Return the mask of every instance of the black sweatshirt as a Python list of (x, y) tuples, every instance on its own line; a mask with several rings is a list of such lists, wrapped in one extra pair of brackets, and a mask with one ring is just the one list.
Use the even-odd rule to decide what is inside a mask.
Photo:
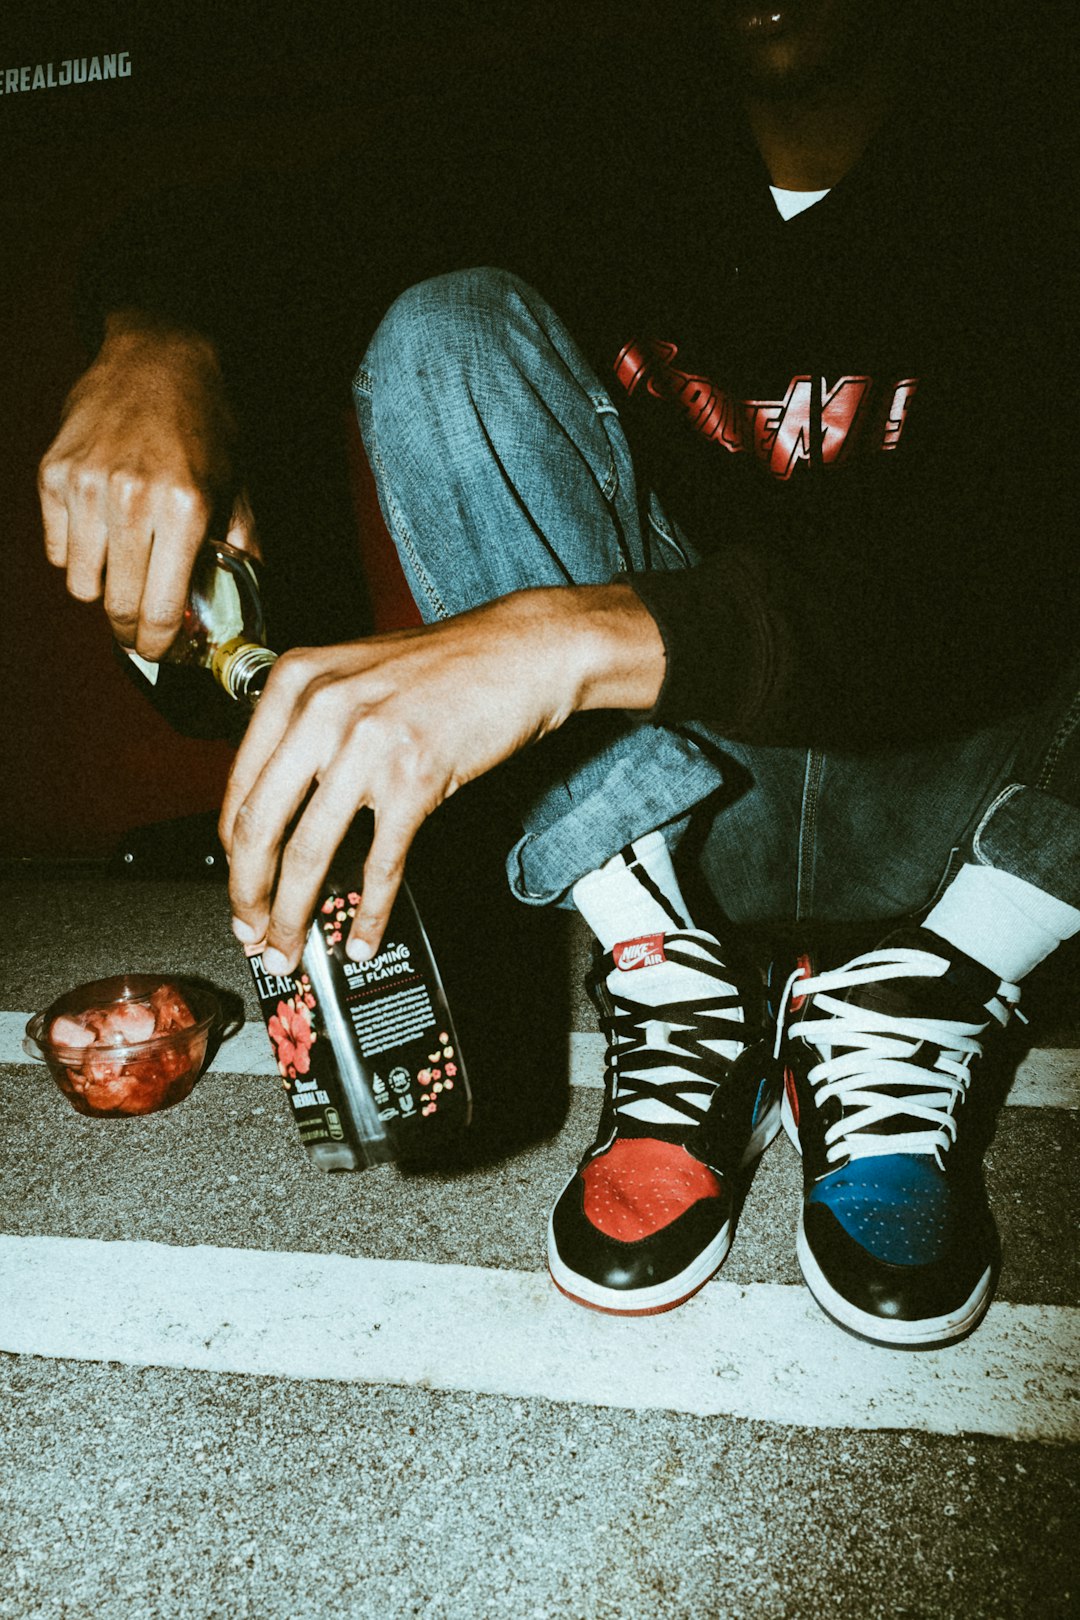
[(653, 719), (706, 724), (743, 741), (881, 750), (971, 729), (1038, 700), (1075, 659), (1076, 587), (1069, 474), (1071, 169), (1063, 148), (1065, 72), (1001, 29), (973, 55), (962, 19), (936, 26), (915, 36), (904, 94), (859, 163), (823, 201), (785, 223), (771, 198), (765, 170), (716, 63), (675, 36), (580, 65), (538, 93), (504, 85), (408, 123), (320, 175), (286, 182), (265, 177), (215, 193), (159, 197), (119, 222), (92, 254), (83, 279), (83, 315), (92, 339), (106, 310), (132, 304), (214, 336), (257, 459), (280, 459), (283, 445), (321, 417), (312, 402), (339, 398), (380, 316), (398, 291), (429, 274), (477, 263), (506, 265), (534, 283), (565, 319), (622, 413), (644, 504), (651, 489), (707, 559), (696, 568), (631, 581), (663, 632), (668, 671)]

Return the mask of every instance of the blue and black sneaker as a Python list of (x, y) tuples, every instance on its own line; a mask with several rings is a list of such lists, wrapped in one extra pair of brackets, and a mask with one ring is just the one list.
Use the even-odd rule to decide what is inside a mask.
[(837, 1324), (874, 1343), (892, 1347), (927, 1348), (948, 1344), (973, 1331), (992, 1298), (997, 1245), (970, 1129), (961, 1141), (972, 1082), (988, 1028), (1006, 1025), (1020, 992), (923, 927), (894, 933), (880, 947), (830, 971), (814, 974), (806, 961), (788, 983), (786, 1013), (781, 1012), (785, 1067), (784, 1126), (804, 1159), (804, 1204), (797, 1242), (801, 1273), (818, 1303)]

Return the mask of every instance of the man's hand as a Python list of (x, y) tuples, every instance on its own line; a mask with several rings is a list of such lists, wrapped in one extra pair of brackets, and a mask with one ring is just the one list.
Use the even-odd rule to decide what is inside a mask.
[(178, 633), (194, 557), (216, 518), (232, 545), (259, 554), (246, 498), (236, 495), (231, 453), (235, 433), (214, 348), (197, 334), (160, 329), (133, 313), (110, 317), (105, 341), (94, 362), (75, 384), (66, 403), (59, 432), (41, 462), (38, 478), (47, 554), (51, 563), (66, 570), (67, 591), (79, 600), (94, 601), (101, 595), (116, 639), (150, 659), (159, 659)]
[(286, 655), (276, 664), (234, 765), (219, 826), (230, 861), (230, 889), (236, 934), (247, 946), (265, 946), (269, 971), (289, 972), (299, 960), (318, 891), (333, 855), (360, 806), (374, 810), (375, 832), (363, 873), (362, 898), (350, 935), (349, 953), (363, 960), (378, 949), (403, 873), (407, 850), (424, 819), (458, 788), (561, 725), (575, 710), (592, 707), (647, 707), (654, 703), (664, 671), (663, 647), (654, 622), (628, 586), (549, 588), (523, 591), (432, 626), (323, 649), (303, 649)]

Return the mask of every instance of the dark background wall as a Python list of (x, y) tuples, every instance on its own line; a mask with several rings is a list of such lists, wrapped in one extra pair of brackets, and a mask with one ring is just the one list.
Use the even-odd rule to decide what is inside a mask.
[[(0, 96), (0, 289), (0, 513), (3, 519), (3, 634), (0, 661), (5, 716), (0, 795), (0, 854), (9, 858), (106, 854), (129, 828), (216, 808), (231, 755), (225, 745), (179, 738), (142, 702), (115, 662), (102, 610), (71, 602), (43, 554), (35, 486), (36, 465), (56, 429), (66, 390), (87, 361), (73, 320), (72, 288), (81, 252), (111, 218), (136, 198), (167, 185), (224, 178), (247, 169), (303, 167), (376, 135), (389, 109), (411, 104), (437, 140), (441, 112), (495, 76), (536, 66), (539, 87), (551, 54), (590, 52), (624, 24), (631, 5), (528, 0), (514, 6), (447, 0), (426, 4), (379, 1), (327, 8), (243, 3), (209, 7), (98, 4), (6, 9), (0, 24), (0, 69), (129, 51), (133, 72), (124, 79)], [(375, 589), (376, 622), (387, 622), (404, 610), (392, 579)], [(370, 489), (360, 481), (370, 545), (379, 546)]]

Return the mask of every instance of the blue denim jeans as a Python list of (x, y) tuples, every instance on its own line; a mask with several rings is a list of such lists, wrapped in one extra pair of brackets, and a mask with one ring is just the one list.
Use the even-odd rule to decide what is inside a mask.
[[(1038, 715), (1017, 715), (935, 747), (867, 755), (735, 743), (702, 727), (669, 728), (621, 712), (579, 716), (536, 748), (520, 780), (523, 835), (507, 857), (511, 888), (525, 902), (566, 904), (571, 885), (637, 836), (660, 827), (675, 844), (693, 823), (701, 870), (719, 905), (732, 922), (867, 921), (916, 914), (929, 905), (964, 858), (1002, 867), (1080, 906), (1080, 704), (1070, 693)], [(628, 572), (688, 567), (699, 557), (690, 538), (666, 516), (654, 494), (638, 488), (618, 410), (560, 320), (536, 292), (508, 272), (476, 268), (421, 283), (400, 296), (382, 320), (353, 382), (355, 402), (384, 517), (422, 615), (429, 623), (526, 586), (603, 583)]]

